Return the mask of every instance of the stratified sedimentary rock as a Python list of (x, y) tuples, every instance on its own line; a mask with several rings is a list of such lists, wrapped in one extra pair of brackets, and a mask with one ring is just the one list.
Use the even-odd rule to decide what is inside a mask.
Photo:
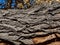
[(0, 11), (0, 39), (5, 41), (10, 42), (7, 44), (14, 45), (59, 45), (60, 43), (59, 44), (60, 40), (60, 3), (56, 2), (51, 3), (53, 4), (47, 4), (47, 3), (37, 6), (39, 5), (34, 6), (34, 8), (30, 8), (25, 10), (20, 10), (16, 9), (15, 11), (15, 9), (1, 10)]

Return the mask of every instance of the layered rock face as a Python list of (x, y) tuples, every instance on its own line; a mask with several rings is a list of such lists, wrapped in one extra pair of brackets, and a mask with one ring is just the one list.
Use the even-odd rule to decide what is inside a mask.
[(6, 43), (7, 42), (9, 42), (8, 45), (10, 44), (11, 45), (60, 45), (60, 3), (56, 2), (51, 3), (53, 4), (49, 4), (45, 3), (41, 5), (37, 5), (31, 8), (24, 10), (12, 9), (4, 10), (0, 10), (0, 40), (2, 40)]

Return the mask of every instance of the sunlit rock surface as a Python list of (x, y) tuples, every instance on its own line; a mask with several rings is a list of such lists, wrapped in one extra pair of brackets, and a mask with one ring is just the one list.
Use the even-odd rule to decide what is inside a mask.
[[(58, 2), (54, 2), (51, 4), (45, 3), (40, 5), (36, 5), (28, 9), (23, 10), (25, 9), (14, 9), (0, 10), (0, 39), (8, 42), (11, 42), (7, 44), (14, 45), (59, 45), (60, 43), (59, 44), (60, 40), (60, 3)], [(11, 43), (13, 44), (10, 44)]]

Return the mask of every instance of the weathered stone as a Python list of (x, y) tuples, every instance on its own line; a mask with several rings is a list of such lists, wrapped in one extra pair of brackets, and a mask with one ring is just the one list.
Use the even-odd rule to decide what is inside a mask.
[(53, 34), (45, 37), (39, 37), (33, 38), (33, 41), (35, 44), (42, 43), (48, 40), (51, 40), (57, 37)]
[(57, 42), (53, 42), (50, 44), (47, 45), (60, 45), (60, 42), (58, 40)]
[[(38, 43), (42, 43), (40, 44), (43, 45), (45, 41), (45, 45), (54, 45), (52, 43), (54, 42), (52, 41), (56, 41), (58, 37), (59, 40), (60, 36), (60, 3), (54, 2), (51, 4), (49, 4), (45, 3), (47, 4), (37, 5), (33, 7), (35, 8), (32, 7), (28, 9), (24, 10), (13, 9), (5, 10), (0, 10), (0, 39), (3, 39), (10, 42), (14, 43), (16, 45), (23, 45), (28, 44), (26, 45), (35, 44), (33, 45), (37, 44), (38, 45)], [(49, 41), (52, 42), (51, 44), (47, 44)], [(59, 45), (58, 43), (57, 45)]]

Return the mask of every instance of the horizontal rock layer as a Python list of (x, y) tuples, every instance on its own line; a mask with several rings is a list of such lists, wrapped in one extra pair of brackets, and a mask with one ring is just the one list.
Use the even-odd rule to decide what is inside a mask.
[(42, 44), (47, 45), (53, 45), (54, 42), (54, 45), (56, 44), (59, 45), (59, 42), (57, 41), (60, 41), (60, 3), (55, 2), (51, 4), (44, 4), (43, 6), (43, 4), (39, 6), (37, 5), (33, 8), (32, 8), (25, 10), (20, 10), (16, 9), (15, 11), (15, 9), (1, 10), (0, 11), (0, 39), (6, 40), (15, 44), (16, 45), (33, 45), (31, 44), (36, 45), (44, 45)]

